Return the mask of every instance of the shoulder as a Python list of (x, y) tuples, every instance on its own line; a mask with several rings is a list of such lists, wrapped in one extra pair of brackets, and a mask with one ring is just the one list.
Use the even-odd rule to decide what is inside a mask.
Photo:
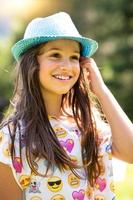
[(5, 126), (1, 128), (0, 131), (0, 162), (5, 163), (3, 164), (11, 165), (11, 153), (10, 155), (11, 149), (11, 139), (9, 130), (8, 126)]

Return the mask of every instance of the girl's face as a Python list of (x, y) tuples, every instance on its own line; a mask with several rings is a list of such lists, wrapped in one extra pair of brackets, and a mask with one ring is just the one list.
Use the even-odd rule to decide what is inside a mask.
[(40, 68), (39, 73), (39, 75), (41, 90), (44, 94), (52, 93), (60, 95), (63, 94), (67, 93), (73, 86), (76, 82), (79, 76), (80, 72), (80, 66), (79, 62), (80, 54), (80, 46), (78, 42), (71, 40), (54, 40), (56, 41), (52, 41), (48, 42), (42, 47), (40, 55), (38, 55), (38, 60)]

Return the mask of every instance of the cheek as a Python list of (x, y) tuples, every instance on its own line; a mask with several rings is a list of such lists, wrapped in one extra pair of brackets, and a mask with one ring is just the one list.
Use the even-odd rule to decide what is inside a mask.
[(41, 85), (45, 85), (48, 75), (48, 73), (45, 67), (44, 69), (42, 66), (40, 66), (39, 73), (39, 80)]
[(79, 77), (80, 73), (81, 69), (80, 71), (80, 66), (78, 64), (75, 68), (75, 74), (77, 78)]
[(39, 76), (43, 78), (46, 78), (50, 72), (51, 68), (50, 64), (46, 62), (42, 62), (39, 67)]

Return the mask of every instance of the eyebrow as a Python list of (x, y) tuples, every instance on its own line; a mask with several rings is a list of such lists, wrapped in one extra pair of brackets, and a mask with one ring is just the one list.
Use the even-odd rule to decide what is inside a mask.
[[(62, 50), (59, 48), (52, 48), (48, 49), (48, 51), (55, 50)], [(76, 50), (78, 51), (73, 51), (73, 53), (77, 53), (80, 54), (80, 51)]]

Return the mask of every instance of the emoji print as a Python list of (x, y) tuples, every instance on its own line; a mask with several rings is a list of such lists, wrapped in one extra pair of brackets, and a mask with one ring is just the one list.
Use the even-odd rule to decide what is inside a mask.
[(50, 199), (53, 200), (65, 200), (65, 199), (62, 195), (58, 194), (54, 196)]
[[(77, 158), (74, 156), (70, 156), (70, 160), (74, 163), (73, 164), (77, 165), (78, 163)], [(70, 170), (70, 169), (68, 165), (65, 165), (65, 170)]]
[(92, 197), (93, 192), (93, 188), (89, 186), (88, 185), (86, 192), (87, 195), (90, 200)]
[(103, 135), (101, 134), (101, 130), (99, 128), (97, 131), (98, 139), (97, 137), (98, 141), (98, 146), (100, 146), (102, 144), (103, 140)]
[(81, 191), (80, 189), (78, 193), (78, 191), (74, 191), (72, 194), (73, 199), (76, 200), (84, 200), (85, 192), (82, 188)]
[(4, 156), (6, 157), (10, 157), (11, 155), (11, 144), (7, 143), (4, 145), (3, 152)]
[(61, 127), (55, 127), (53, 128), (58, 138), (63, 138), (67, 136), (67, 134), (66, 130)]
[(33, 197), (29, 200), (43, 200), (43, 199), (37, 196)]
[(111, 181), (110, 186), (110, 190), (113, 192), (115, 192), (115, 186), (113, 181)]
[(76, 165), (78, 162), (77, 157), (75, 156), (70, 156), (71, 161)]
[(108, 155), (110, 160), (112, 159), (112, 158), (111, 145), (110, 144), (106, 146), (106, 151)]
[(23, 189), (28, 188), (26, 187), (30, 185), (31, 178), (29, 177), (31, 176), (26, 175), (22, 175), (19, 180), (19, 182)]
[(105, 171), (105, 166), (103, 160), (103, 155), (99, 155), (98, 160), (100, 168), (100, 171), (101, 175), (104, 175)]
[(29, 193), (41, 193), (39, 189), (40, 185), (40, 182), (38, 182), (34, 179), (32, 179), (30, 185)]
[(99, 178), (101, 177), (97, 178), (95, 187), (101, 191), (102, 192), (106, 187), (106, 182), (105, 178)]
[(22, 133), (21, 136), (21, 142), (22, 148), (25, 147), (26, 142), (24, 133)]
[(95, 195), (94, 200), (105, 200), (105, 197), (102, 195)]
[(77, 128), (74, 128), (72, 129), (73, 133), (74, 133), (79, 137), (81, 134)]
[(0, 133), (0, 145), (3, 140), (4, 136), (4, 135), (2, 131)]
[(49, 190), (53, 192), (57, 192), (61, 190), (63, 186), (63, 182), (62, 181), (59, 177), (55, 176), (54, 176), (50, 178), (49, 177), (47, 184)]
[(15, 157), (13, 161), (13, 166), (17, 173), (21, 173), (22, 171), (22, 165), (20, 157)]
[(69, 174), (68, 178), (68, 182), (71, 187), (75, 188), (79, 187), (80, 183), (80, 179), (77, 177), (72, 173), (70, 174)]
[(64, 149), (68, 151), (70, 153), (71, 153), (74, 146), (74, 141), (72, 139), (68, 139), (65, 141), (60, 141), (60, 142)]

